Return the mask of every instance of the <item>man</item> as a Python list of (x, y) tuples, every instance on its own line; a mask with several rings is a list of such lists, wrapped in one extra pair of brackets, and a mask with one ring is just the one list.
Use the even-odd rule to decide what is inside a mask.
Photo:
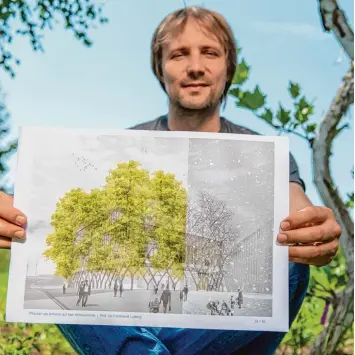
[(238, 307), (240, 310), (243, 303), (243, 294), (240, 288), (238, 288), (238, 294), (237, 299)]
[[(220, 116), (220, 109), (227, 95), (236, 67), (236, 47), (231, 29), (221, 15), (203, 8), (189, 7), (170, 14), (164, 19), (155, 32), (152, 42), (152, 68), (162, 87), (169, 97), (169, 114), (150, 122), (134, 127), (134, 129), (157, 130), (171, 130), (250, 134), (254, 133), (247, 129), (233, 124)], [(285, 333), (271, 332), (244, 332), (219, 330), (154, 328), (105, 326), (79, 325), (58, 325), (63, 333), (80, 354), (158, 354), (163, 355), (228, 354), (273, 354)], [(309, 272), (308, 265), (322, 266), (330, 262), (337, 252), (341, 230), (334, 218), (332, 211), (327, 208), (313, 206), (305, 194), (304, 185), (299, 176), (297, 165), (291, 155), (290, 166), (290, 215), (281, 222), (278, 242), (295, 244), (289, 247), (289, 268), (290, 324), (293, 321), (302, 303), (307, 288)], [(10, 238), (24, 238), (26, 218), (21, 212), (12, 207), (12, 198), (3, 194), (0, 198), (0, 232), (2, 247), (10, 247)]]
[(79, 285), (78, 292), (78, 299), (76, 305), (76, 306), (80, 306), (79, 305), (82, 300), (82, 308), (84, 305), (84, 288), (85, 284), (83, 280)]
[(86, 307), (87, 302), (91, 292), (91, 287), (88, 280), (85, 280), (83, 287), (83, 296), (82, 307)]
[(114, 284), (114, 297), (118, 296), (117, 295), (118, 290), (118, 286), (117, 279)]
[(187, 301), (188, 288), (187, 284), (186, 284), (183, 290), (184, 294), (184, 301)]
[(230, 300), (231, 309), (234, 310), (235, 302), (236, 302), (233, 296), (234, 295), (231, 295)]
[(121, 280), (119, 290), (120, 294), (120, 298), (122, 298), (122, 294), (124, 289), (123, 288), (123, 283)]
[(169, 303), (169, 312), (171, 309), (171, 291), (169, 289), (169, 284), (167, 284), (166, 288), (163, 292), (159, 301), (163, 303), (163, 313), (166, 313), (167, 311), (167, 307)]

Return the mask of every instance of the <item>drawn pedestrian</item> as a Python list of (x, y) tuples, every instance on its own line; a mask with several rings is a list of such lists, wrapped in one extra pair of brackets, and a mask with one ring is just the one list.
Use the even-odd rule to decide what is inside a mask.
[(238, 288), (238, 289), (237, 303), (239, 308), (240, 310), (243, 303), (243, 294), (240, 288)]
[(90, 285), (88, 280), (85, 280), (85, 282), (83, 288), (83, 294), (82, 303), (82, 307), (86, 307), (87, 302), (89, 295), (90, 297), (91, 291), (91, 285)]
[(84, 294), (84, 281), (82, 281), (79, 285), (78, 291), (78, 295), (79, 297), (77, 301), (76, 306), (79, 306), (80, 302), (81, 301), (82, 301)]
[(120, 298), (122, 298), (122, 294), (124, 289), (123, 288), (123, 284), (121, 280), (119, 290), (120, 294)]
[(187, 284), (186, 284), (183, 290), (184, 296), (184, 301), (187, 301), (188, 288)]
[(232, 296), (234, 295), (231, 295), (230, 300), (231, 309), (233, 310), (235, 306), (235, 302), (236, 302), (234, 297)]
[(118, 284), (116, 279), (114, 286), (114, 297), (118, 296), (117, 295), (118, 289)]
[(171, 293), (169, 289), (169, 285), (167, 285), (165, 290), (163, 292), (159, 301), (163, 303), (163, 312), (166, 313), (167, 311), (167, 306), (169, 303), (169, 311), (171, 311)]

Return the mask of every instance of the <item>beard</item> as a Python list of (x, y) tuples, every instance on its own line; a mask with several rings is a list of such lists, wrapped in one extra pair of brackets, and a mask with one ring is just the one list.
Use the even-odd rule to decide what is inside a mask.
[(206, 97), (202, 98), (194, 97), (193, 95), (189, 96), (182, 95), (178, 95), (175, 97), (170, 97), (170, 106), (180, 113), (179, 117), (188, 116), (199, 116), (203, 117), (208, 113), (215, 110), (220, 104), (222, 95), (216, 97), (212, 91)]
[(181, 98), (177, 97), (174, 99), (169, 97), (169, 103), (170, 111), (174, 112), (174, 117), (177, 119), (188, 122), (188, 126), (192, 129), (196, 129), (202, 124), (210, 120), (213, 115), (213, 113), (219, 110), (221, 99), (217, 99), (212, 97), (210, 94), (206, 99), (199, 102), (195, 102)]

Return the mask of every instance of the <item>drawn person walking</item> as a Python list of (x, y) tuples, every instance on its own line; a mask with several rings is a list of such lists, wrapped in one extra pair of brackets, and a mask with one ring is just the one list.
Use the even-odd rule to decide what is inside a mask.
[(188, 288), (187, 284), (186, 284), (183, 290), (184, 296), (184, 301), (187, 301)]
[(118, 296), (117, 295), (118, 289), (118, 284), (116, 279), (114, 286), (114, 297)]
[(90, 297), (91, 291), (91, 287), (88, 281), (89, 280), (85, 280), (85, 282), (83, 288), (83, 292), (82, 307), (86, 307), (87, 302), (89, 295)]
[(122, 294), (124, 289), (123, 288), (123, 284), (124, 283), (120, 282), (119, 293), (120, 291), (120, 298), (122, 298)]
[(167, 285), (165, 290), (163, 292), (159, 301), (163, 303), (163, 312), (166, 313), (167, 311), (167, 306), (169, 303), (169, 311), (171, 311), (171, 291), (169, 289), (169, 285)]
[(238, 289), (237, 303), (239, 308), (240, 310), (243, 303), (243, 294), (240, 288), (238, 288)]
[(78, 299), (76, 305), (77, 306), (79, 306), (80, 302), (83, 300), (84, 292), (84, 281), (82, 281), (79, 286), (78, 293), (79, 298)]
[(235, 305), (236, 301), (234, 297), (232, 296), (234, 295), (231, 295), (230, 300), (231, 309), (234, 310)]

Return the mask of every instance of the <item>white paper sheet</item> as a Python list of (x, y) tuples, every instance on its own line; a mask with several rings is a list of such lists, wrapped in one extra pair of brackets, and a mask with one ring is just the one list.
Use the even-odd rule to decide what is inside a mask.
[[(141, 326), (274, 331), (288, 331), (288, 249), (276, 243), (280, 221), (289, 214), (289, 150), (287, 138), (229, 134), (116, 130), (105, 131), (35, 127), (21, 127), (20, 132), (17, 177), (15, 188), (15, 206), (28, 215), (27, 239), (25, 243), (16, 242), (12, 245), (6, 316), (8, 322), (134, 325)], [(66, 206), (62, 199), (70, 190), (72, 198)], [(159, 313), (153, 313), (155, 298), (159, 302)], [(50, 257), (42, 254), (50, 248)]]

